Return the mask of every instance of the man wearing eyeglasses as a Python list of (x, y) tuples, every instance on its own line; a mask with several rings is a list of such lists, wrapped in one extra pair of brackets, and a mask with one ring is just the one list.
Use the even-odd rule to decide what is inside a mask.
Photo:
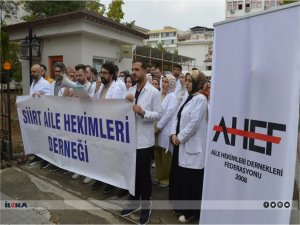
[[(98, 99), (119, 99), (123, 98), (124, 94), (119, 86), (116, 81), (117, 79), (117, 75), (116, 66), (112, 63), (106, 63), (102, 65), (101, 72), (101, 82), (99, 90), (95, 93), (94, 97)], [(113, 185), (106, 184), (104, 188), (104, 193), (107, 194), (111, 193), (114, 189)], [(92, 190), (96, 190), (100, 187), (101, 183), (100, 181), (96, 181), (92, 186)]]
[(101, 79), (102, 83), (98, 91), (98, 92), (95, 93), (95, 97), (98, 99), (119, 99), (123, 98), (123, 93), (119, 86), (116, 82), (117, 78), (116, 69), (115, 65), (111, 63), (106, 63), (102, 65), (101, 72)]
[(53, 67), (55, 82), (54, 81), (51, 85), (52, 89), (52, 96), (66, 96), (65, 90), (62, 86), (63, 74), (64, 74), (66, 69), (64, 63), (62, 62), (56, 62)]

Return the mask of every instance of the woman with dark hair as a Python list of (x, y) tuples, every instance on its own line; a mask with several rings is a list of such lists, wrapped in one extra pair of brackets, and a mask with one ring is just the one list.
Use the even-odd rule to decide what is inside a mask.
[(183, 99), (176, 116), (173, 121), (171, 131), (171, 141), (174, 146), (170, 178), (170, 183), (169, 196), (170, 200), (185, 200), (179, 204), (173, 201), (174, 211), (175, 213), (180, 215), (179, 220), (180, 222), (185, 223), (193, 219), (199, 219), (200, 213), (200, 203), (202, 196), (203, 177), (204, 173), (205, 155), (207, 124), (206, 116), (207, 110), (207, 97), (203, 94), (201, 92), (206, 82), (206, 76), (198, 70), (194, 70), (186, 74), (186, 84), (188, 95)]
[(131, 74), (130, 76), (129, 74), (125, 76), (125, 81), (124, 79), (127, 91), (133, 86), (135, 85), (135, 81), (133, 80)]
[(160, 91), (160, 80), (158, 78), (154, 77), (152, 78), (152, 82), (151, 82), (154, 87)]

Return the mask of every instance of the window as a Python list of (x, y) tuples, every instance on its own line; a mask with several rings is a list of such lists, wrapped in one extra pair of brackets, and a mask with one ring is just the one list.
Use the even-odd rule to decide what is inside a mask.
[(233, 10), (233, 3), (232, 2), (228, 2), (227, 7), (228, 12), (229, 11)]
[(240, 1), (238, 3), (238, 10), (242, 10), (243, 8), (243, 3), (244, 2)]
[(159, 38), (159, 34), (157, 33), (153, 34), (152, 35), (151, 33), (150, 38), (154, 39), (155, 38)]
[(234, 1), (233, 4), (233, 10), (237, 10), (237, 3), (238, 5), (237, 1)]
[(261, 8), (262, 6), (262, 2), (261, 1), (257, 1), (257, 5), (256, 8)]
[(256, 0), (252, 0), (251, 3), (251, 8), (254, 9), (257, 7), (256, 4)]
[(113, 59), (98, 57), (93, 57), (93, 67), (96, 68), (96, 69), (98, 72), (101, 71), (101, 68), (104, 63), (110, 62), (114, 63), (117, 62)]
[(250, 1), (246, 1), (245, 6), (245, 12), (250, 12), (251, 8), (250, 5)]
[(269, 9), (270, 7), (269, 2), (270, 1), (266, 0), (264, 4), (264, 9)]

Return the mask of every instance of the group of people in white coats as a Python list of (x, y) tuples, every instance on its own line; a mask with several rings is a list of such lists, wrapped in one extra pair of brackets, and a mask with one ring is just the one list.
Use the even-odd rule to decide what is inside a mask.
[[(140, 224), (147, 224), (150, 218), (151, 210), (151, 202), (152, 184), (150, 172), (150, 167), (153, 151), (156, 164), (156, 172), (154, 181), (162, 187), (169, 187), (169, 196), (174, 208), (174, 213), (179, 215), (179, 222), (186, 223), (193, 219), (199, 219), (200, 211), (200, 203), (202, 192), (204, 170), (207, 121), (208, 96), (203, 91), (207, 81), (205, 75), (198, 70), (192, 70), (185, 75), (181, 73), (181, 65), (177, 66), (173, 75), (166, 75), (162, 76), (161, 92), (152, 86), (147, 79), (147, 67), (144, 62), (137, 60), (133, 62), (133, 76), (126, 74), (124, 78), (126, 86), (122, 80), (118, 79), (116, 67), (111, 63), (104, 64), (101, 69), (101, 82), (95, 84), (88, 82), (85, 76), (86, 68), (81, 64), (74, 68), (80, 84), (85, 85), (93, 98), (102, 99), (111, 99), (126, 98), (134, 103), (133, 110), (136, 114), (137, 151), (136, 178), (136, 195), (129, 198), (135, 202), (143, 200), (141, 203), (128, 205), (120, 214), (126, 216), (141, 210), (140, 219)], [(39, 76), (35, 76), (39, 71), (38, 65), (33, 65), (31, 74), (34, 80), (30, 90), (30, 95), (51, 95), (51, 93), (64, 93), (60, 96), (73, 96), (69, 91), (59, 89), (60, 80), (51, 87)], [(57, 72), (64, 69), (58, 65)], [(158, 140), (155, 146), (155, 134)], [(118, 82), (124, 84), (123, 89)], [(127, 79), (130, 84), (127, 88)]]
[[(194, 219), (199, 219), (200, 213), (200, 201), (202, 197), (202, 191), (204, 171), (207, 124), (208, 100), (207, 94), (204, 90), (207, 84), (207, 80), (204, 74), (196, 68), (184, 75), (181, 72), (177, 79), (172, 75), (162, 75), (161, 93), (162, 118), (157, 122), (155, 132), (157, 136), (156, 148), (154, 154), (156, 171), (154, 181), (154, 183), (162, 187), (169, 187), (169, 199), (172, 203), (174, 208), (173, 212), (179, 216), (179, 222), (186, 223)], [(178, 87), (178, 81), (180, 81), (180, 87)]]

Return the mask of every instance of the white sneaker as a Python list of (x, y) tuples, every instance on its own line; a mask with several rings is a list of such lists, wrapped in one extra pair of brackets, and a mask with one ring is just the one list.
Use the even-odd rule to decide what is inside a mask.
[(179, 218), (179, 222), (183, 223), (187, 223), (193, 219), (195, 217), (191, 216), (191, 217), (186, 219), (184, 215), (181, 215)]
[(86, 184), (91, 182), (92, 180), (93, 182), (93, 179), (88, 177), (85, 177), (84, 181), (82, 182)]
[(76, 179), (79, 178), (80, 174), (73, 173), (75, 174), (72, 175), (72, 179)]

